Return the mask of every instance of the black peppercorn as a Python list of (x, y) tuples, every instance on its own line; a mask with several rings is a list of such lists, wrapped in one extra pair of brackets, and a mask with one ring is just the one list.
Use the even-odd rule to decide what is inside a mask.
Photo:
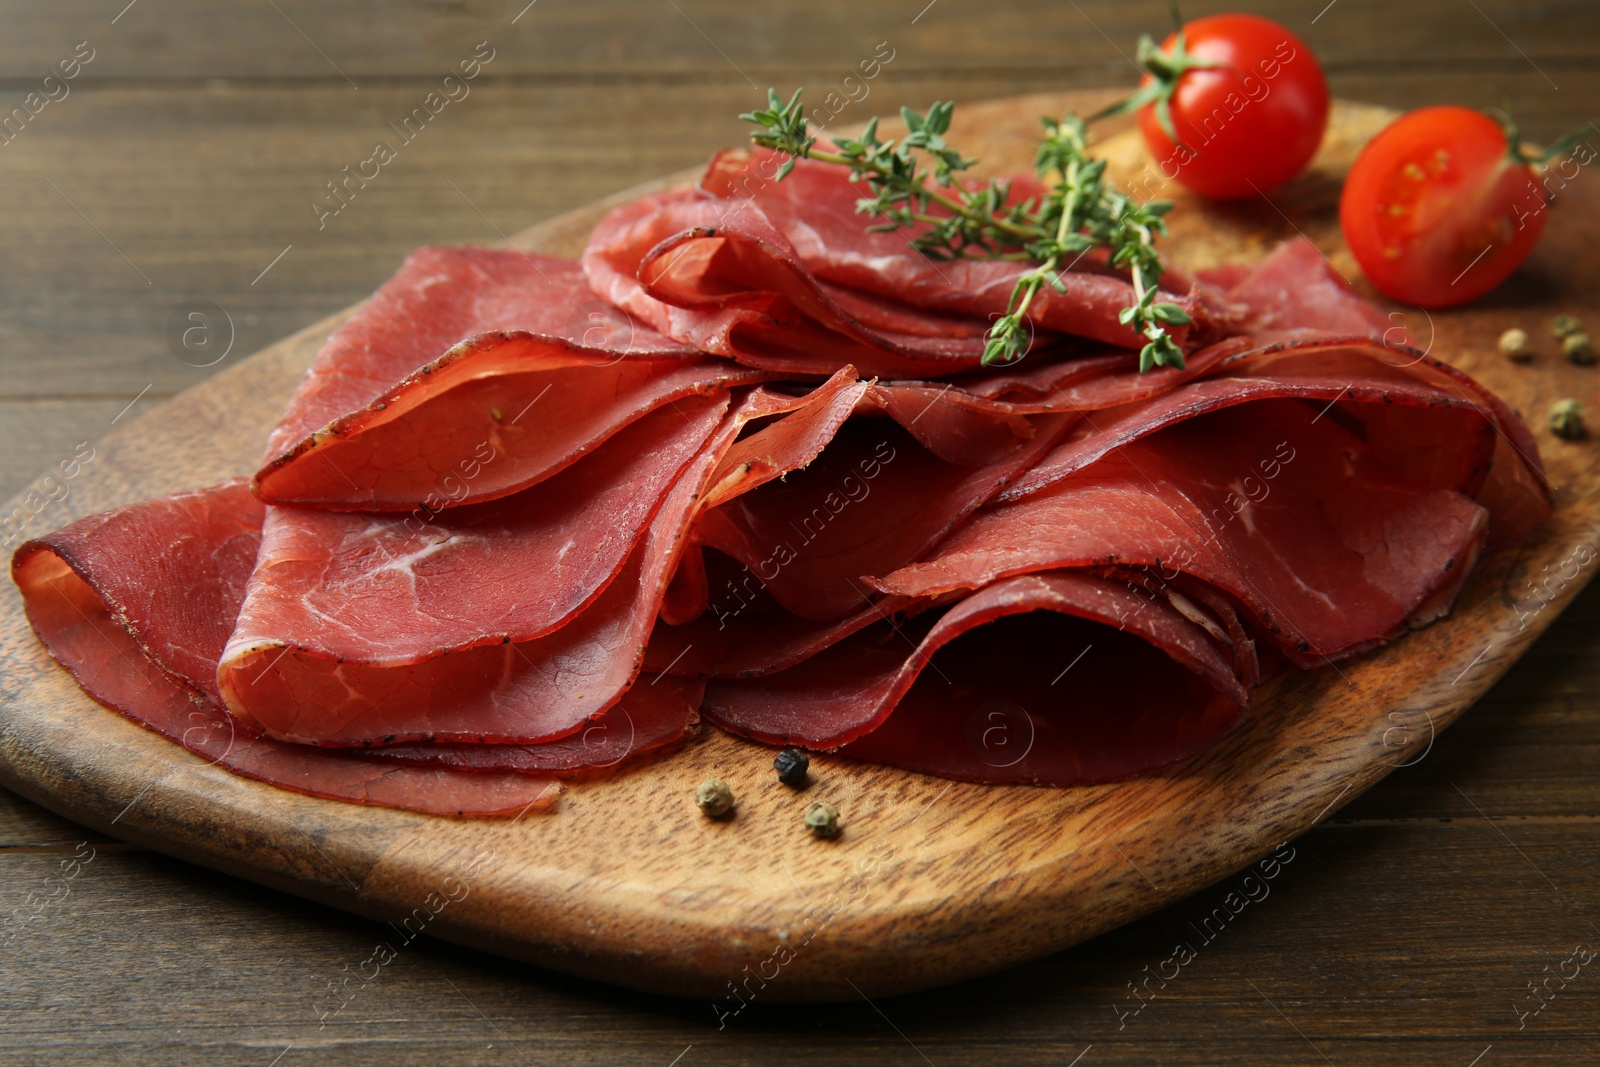
[(802, 751), (792, 748), (786, 748), (779, 753), (773, 763), (780, 781), (792, 787), (800, 787), (805, 783), (809, 766), (809, 757)]

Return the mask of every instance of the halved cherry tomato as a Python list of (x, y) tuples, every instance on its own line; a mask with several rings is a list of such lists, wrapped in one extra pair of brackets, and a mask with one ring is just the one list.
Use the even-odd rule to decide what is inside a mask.
[(1182, 27), (1183, 48), (1174, 32), (1158, 49), (1141, 47), (1141, 58), (1151, 72), (1141, 85), (1145, 94), (1156, 93), (1163, 80), (1170, 87), (1168, 103), (1174, 140), (1163, 126), (1159, 100), (1139, 109), (1141, 131), (1165, 178), (1174, 178), (1202, 195), (1218, 199), (1248, 197), (1267, 192), (1300, 173), (1318, 149), (1327, 124), (1329, 97), (1322, 69), (1309, 48), (1283, 25), (1255, 15), (1225, 14), (1196, 19)]
[(1364, 148), (1347, 177), (1340, 205), (1341, 226), (1348, 246), (1371, 282), (1393, 299), (1425, 307), (1445, 307), (1469, 301), (1495, 288), (1527, 258), (1543, 232), (1547, 213), (1537, 170), (1512, 145), (1502, 124), (1482, 112), (1458, 106), (1437, 106), (1409, 112), (1383, 130)]

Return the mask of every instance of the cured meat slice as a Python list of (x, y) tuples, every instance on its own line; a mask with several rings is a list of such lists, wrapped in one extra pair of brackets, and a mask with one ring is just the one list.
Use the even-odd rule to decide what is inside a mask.
[[(472, 564), (436, 590), (427, 618), (419, 618), (412, 596), (399, 597), (400, 623), (376, 621), (377, 615), (396, 608), (381, 596), (365, 597), (358, 611), (345, 604), (342, 617), (393, 630), (379, 648), (361, 646), (365, 635), (317, 630), (325, 645), (336, 638), (359, 656), (347, 659), (307, 645), (294, 627), (263, 625), (248, 601), (218, 673), (223, 692), (235, 712), (274, 737), (326, 745), (392, 745), (411, 741), (543, 744), (574, 734), (616, 705), (635, 682), (651, 627), (684, 551), (695, 508), (713, 489), (719, 470), (747, 423), (807, 408), (811, 399), (756, 389), (706, 437), (706, 421), (722, 401), (683, 402), (631, 427), (569, 473), (586, 484), (584, 500), (599, 499), (612, 491), (599, 475), (613, 470), (618, 488), (635, 484), (633, 473), (675, 469), (671, 451), (690, 441), (700, 445), (640, 534), (627, 508), (648, 508), (648, 493), (619, 489), (608, 514), (581, 515), (549, 495), (560, 479), (529, 491), (527, 508), (566, 526), (568, 541), (583, 533), (585, 547), (568, 549), (571, 573), (603, 579), (608, 567), (578, 557), (594, 554), (590, 541), (614, 548), (633, 539), (632, 552), (596, 596), (542, 637), (491, 627), (496, 607), (549, 622), (562, 613), (537, 606), (560, 587), (561, 566), (529, 563), (529, 573), (511, 576)], [(534, 538), (495, 552), (495, 567), (543, 551)], [(676, 417), (687, 436), (654, 444), (643, 437)], [(274, 560), (271, 518), (252, 595)], [(558, 598), (562, 606), (581, 602), (589, 579)], [(393, 646), (407, 649), (407, 659), (378, 657)], [(294, 588), (303, 594), (317, 584), (304, 574)], [(291, 598), (280, 593), (270, 601), (280, 611)], [(851, 376), (842, 373), (831, 388), (845, 388)], [(521, 497), (495, 506), (523, 507)], [(292, 547), (283, 553), (292, 563), (299, 557)], [(316, 522), (350, 518), (322, 514)], [(298, 616), (295, 627), (314, 622)]]
[[(1520, 486), (1519, 497), (1544, 500), (1519, 515), (1496, 515), (1510, 539), (1532, 529), (1548, 514), (1548, 494), (1536, 445), (1525, 425), (1498, 399), (1462, 372), (1412, 350), (1394, 350), (1371, 339), (1331, 339), (1323, 337), (1284, 341), (1224, 358), (1211, 374), (1144, 401), (1089, 415), (1049, 454), (1001, 494), (1001, 500), (1015, 500), (1049, 486), (1143, 436), (1208, 411), (1274, 397), (1296, 397), (1323, 402), (1332, 417), (1357, 424), (1379, 445), (1385, 462), (1405, 474), (1425, 477), (1429, 484), (1459, 489), (1472, 496), (1489, 490), (1484, 481)], [(1447, 469), (1432, 473), (1432, 465)]]
[[(873, 198), (865, 182), (850, 182), (843, 168), (801, 158), (781, 181), (772, 180), (788, 157), (763, 149), (719, 152), (702, 178), (701, 187), (719, 199), (756, 208), (785, 239), (807, 271), (833, 285), (924, 310), (965, 315), (986, 326), (992, 318), (1005, 313), (1016, 281), (1030, 264), (983, 258), (933, 260), (912, 248), (908, 231), (869, 233), (872, 220), (856, 212), (858, 200)], [(1065, 289), (1042, 288), (1030, 306), (1029, 315), (1038, 330), (1085, 337), (1126, 348), (1141, 348), (1144, 339), (1118, 319), (1119, 311), (1136, 303), (1131, 284), (1094, 256), (1087, 256), (1060, 277)], [(1173, 335), (1183, 345), (1192, 331), (1204, 338), (1228, 333), (1235, 313), (1212, 292), (1195, 288), (1179, 271), (1167, 274), (1162, 299), (1183, 305), (1198, 321), (1198, 329), (1179, 328)], [(1009, 186), (1011, 203), (1038, 197), (1046, 191), (1036, 178), (1024, 175), (1001, 180)]]
[[(861, 398), (866, 410), (840, 425), (826, 448), (808, 466), (701, 513), (695, 524), (695, 541), (724, 553), (748, 567), (785, 608), (805, 618), (828, 622), (854, 614), (871, 600), (862, 576), (882, 573), (916, 559), (1031, 464), (1066, 427), (1072, 416), (1041, 416), (1038, 425), (994, 423), (989, 415), (937, 395), (922, 404), (921, 411), (943, 411), (928, 417), (935, 431), (928, 437), (944, 454), (966, 459), (989, 458), (981, 466), (951, 462), (918, 441), (921, 417), (916, 406), (880, 399), (869, 389)], [(1024, 425), (1033, 435), (1032, 441), (1016, 439)], [(873, 417), (872, 411), (886, 408), (894, 418)]]
[[(710, 551), (705, 569), (707, 585), (716, 594), (706, 611), (676, 623), (664, 616), (653, 630), (646, 653), (645, 670), (666, 672), (683, 677), (753, 677), (794, 665), (860, 629), (914, 606), (924, 606), (912, 598), (880, 597), (840, 620), (820, 622), (798, 616), (783, 608), (754, 572), (720, 552)], [(872, 592), (863, 581), (863, 593)]]
[(468, 248), (425, 248), (413, 254), (362, 310), (338, 328), (319, 354), (269, 442), (255, 485), (264, 501), (354, 510), (433, 510), (505, 496), (559, 471), (636, 418), (686, 396), (716, 394), (764, 376), (703, 357), (596, 299), (575, 262), (530, 253)]
[(274, 506), (267, 510), (261, 553), (225, 659), (271, 657), (292, 644), (299, 652), (376, 667), (404, 666), (472, 646), (527, 641), (556, 631), (595, 599), (624, 566), (682, 469), (701, 453), (722, 422), (727, 398), (694, 398), (649, 414), (618, 433), (590, 456), (532, 490), (495, 501), (406, 518)]
[[(756, 209), (742, 203), (707, 198), (689, 189), (654, 195), (616, 209), (596, 227), (582, 261), (594, 291), (620, 309), (666, 335), (702, 350), (751, 366), (798, 376), (824, 376), (849, 363), (865, 374), (893, 377), (939, 376), (979, 365), (985, 342), (968, 327), (946, 332), (926, 318), (907, 334), (866, 324), (847, 313), (802, 265), (785, 239)], [(915, 312), (902, 308), (899, 319)]]
[(1102, 349), (1081, 353), (1063, 352), (1050, 358), (1033, 355), (1017, 365), (955, 376), (949, 383), (970, 397), (987, 401), (996, 411), (1023, 414), (1057, 411), (1093, 411), (1134, 402), (1168, 391), (1183, 382), (1204, 375), (1224, 359), (1254, 347), (1251, 337), (1239, 336), (1207, 346), (1187, 356), (1185, 368), (1161, 367), (1140, 373), (1138, 353)]
[[(306, 743), (334, 745), (386, 744), (411, 740), (536, 743), (563, 737), (614, 704), (631, 685), (699, 494), (735, 431), (732, 420), (718, 421), (724, 400), (705, 399), (653, 414), (570, 471), (574, 497), (552, 496), (555, 483), (493, 506), (488, 517), (464, 508), (459, 540), (449, 512), (415, 536), (423, 546), (387, 560), (358, 539), (369, 529), (384, 537), (396, 535), (392, 521), (305, 511), (270, 513), (260, 562), (218, 675), (229, 709), (270, 736)], [(337, 547), (313, 533), (332, 522), (351, 524)], [(349, 576), (349, 583), (319, 592), (324, 567)]]
[(208, 489), (140, 503), (91, 517), (21, 547), (13, 560), (13, 576), (22, 591), (30, 622), (49, 651), (94, 699), (215, 764), (242, 775), (314, 796), (442, 814), (495, 814), (549, 809), (560, 788), (549, 777), (515, 773), (480, 773), (380, 764), (352, 753), (285, 744), (259, 735), (227, 715), (215, 700), (215, 668), (253, 562), (262, 510), (241, 480)]
[(641, 755), (667, 748), (694, 735), (699, 725), (697, 710), (702, 700), (704, 682), (660, 675), (630, 688), (621, 700), (575, 733), (538, 745), (426, 743), (397, 745), (347, 751), (380, 761), (480, 772), (510, 770), (528, 774), (559, 774), (565, 777), (597, 775)]
[(1062, 785), (1109, 780), (1173, 764), (1201, 750), (1234, 721), (1249, 696), (1230, 657), (1207, 630), (1161, 599), (1146, 599), (1123, 583), (1084, 572), (1060, 572), (1009, 579), (981, 590), (940, 615), (901, 625), (891, 619), (853, 634), (793, 668), (749, 680), (710, 682), (703, 711), (731, 731), (775, 743), (796, 743), (947, 777)]
[(1339, 336), (1372, 336), (1398, 349), (1411, 346), (1411, 339), (1402, 314), (1388, 314), (1356, 294), (1335, 271), (1324, 255), (1303, 236), (1283, 243), (1265, 259), (1251, 267), (1230, 266), (1205, 276), (1226, 286), (1228, 300), (1246, 309), (1241, 329), (1258, 333), (1269, 331), (1314, 331)]
[(926, 597), (979, 588), (1008, 576), (1075, 566), (1135, 568), (1140, 588), (1162, 590), (1181, 572), (1228, 592), (1291, 657), (1308, 666), (1367, 648), (1444, 613), (1476, 558), (1486, 532), (1487, 512), (1453, 485), (1434, 486), (1398, 474), (1382, 461), (1380, 451), (1302, 401), (1279, 398), (1211, 411), (1131, 442), (1029, 497), (984, 511), (952, 535), (927, 558), (874, 583), (882, 591), (905, 597)]
[[(732, 443), (720, 460), (706, 493), (697, 502), (697, 512), (703, 512), (808, 464), (821, 452), (861, 401), (869, 386), (856, 381), (853, 368), (845, 367), (819, 387), (800, 398), (785, 401), (778, 395), (757, 390), (735, 416), (745, 422), (774, 415), (782, 415)], [(700, 616), (709, 607), (709, 590), (701, 546), (693, 532), (662, 606), (661, 618), (668, 623), (687, 622)]]

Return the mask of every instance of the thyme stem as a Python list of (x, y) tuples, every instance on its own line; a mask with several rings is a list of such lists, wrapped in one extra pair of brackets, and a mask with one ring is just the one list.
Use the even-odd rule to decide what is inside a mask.
[[(1026, 227), (1014, 225), (1003, 219), (974, 211), (966, 205), (927, 186), (920, 175), (915, 178), (915, 193), (929, 202), (938, 204), (953, 214), (981, 225), (989, 225), (1020, 241), (1030, 240), (1035, 234)], [(829, 152), (812, 149), (804, 153), (804, 157), (823, 162), (858, 168), (860, 162), (855, 158)], [(916, 221), (937, 224), (947, 220), (921, 213), (909, 216)], [(894, 177), (886, 166), (874, 165), (871, 172), (885, 179)]]
[[(1155, 300), (1163, 268), (1153, 242), (1166, 229), (1163, 217), (1173, 204), (1166, 201), (1135, 202), (1109, 188), (1104, 181), (1105, 162), (1089, 156), (1085, 123), (1075, 115), (1042, 119), (1046, 134), (1036, 153), (1036, 170), (1055, 179), (1048, 194), (1013, 203), (1008, 183), (993, 183), (969, 189), (955, 183), (955, 174), (975, 164), (943, 141), (954, 109), (951, 102), (935, 103), (926, 114), (900, 109), (909, 133), (899, 141), (879, 139), (875, 117), (858, 140), (840, 140), (834, 150), (818, 150), (809, 132), (798, 89), (786, 103), (769, 89), (768, 108), (739, 116), (757, 126), (751, 141), (789, 156), (775, 176), (782, 181), (801, 158), (849, 168), (851, 181), (865, 181), (872, 196), (857, 201), (857, 212), (885, 220), (867, 229), (879, 233), (917, 226), (911, 245), (935, 260), (977, 256), (1035, 263), (1017, 278), (1005, 311), (987, 331), (984, 365), (1009, 364), (1025, 357), (1032, 341), (1027, 315), (1045, 283), (1064, 294), (1063, 267), (1095, 248), (1108, 248), (1110, 266), (1129, 271), (1136, 303), (1119, 313), (1119, 321), (1146, 339), (1140, 354), (1141, 373), (1157, 366), (1184, 367), (1184, 355), (1166, 329), (1192, 321), (1180, 305)], [(933, 214), (934, 205), (949, 215)]]

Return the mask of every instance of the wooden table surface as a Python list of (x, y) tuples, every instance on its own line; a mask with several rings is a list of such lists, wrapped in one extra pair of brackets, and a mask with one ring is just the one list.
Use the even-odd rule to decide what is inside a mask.
[[(709, 1005), (628, 993), (424, 940), (408, 947), (335, 1016), (323, 1019), (328, 983), (355, 971), (388, 929), (116, 842), (0, 791), (0, 925), (0, 1064), (706, 1064), (710, 1063), (1399, 1064), (1600, 1063), (1600, 957), (1600, 876), (1600, 587), (1592, 587), (1490, 695), (1426, 753), (1299, 841), (1272, 889), (1164, 985), (1143, 982), (1231, 888), (1230, 881), (1079, 948), (979, 981), (914, 996), (830, 1006), (753, 1006), (721, 1030)], [(825, 92), (873, 54), (892, 56), (839, 122), (929, 101), (1131, 83), (1134, 39), (1165, 27), (1165, 3), (817, 0), (759, 5), (722, 0), (427, 0), (404, 3), (160, 0), (0, 4), (0, 108), (20, 107), (30, 91), (53, 99), (0, 137), (0, 496), (9, 496), (113, 426), (266, 344), (366, 295), (418, 244), (492, 241), (561, 211), (693, 163), (742, 135), (734, 116), (770, 83)], [(1395, 106), (1511, 103), (1529, 136), (1546, 140), (1600, 116), (1600, 9), (1590, 0), (1333, 0), (1237, 4), (1282, 20), (1318, 51), (1336, 95)], [(337, 216), (317, 218), (327, 182), (340, 178), (473, 51), (490, 58), (464, 98), (447, 105)], [(213, 367), (172, 338), (191, 301), (216, 304)], [(63, 85), (44, 76), (76, 56), (79, 74)], [(1191, 18), (1224, 5), (1187, 3)]]

